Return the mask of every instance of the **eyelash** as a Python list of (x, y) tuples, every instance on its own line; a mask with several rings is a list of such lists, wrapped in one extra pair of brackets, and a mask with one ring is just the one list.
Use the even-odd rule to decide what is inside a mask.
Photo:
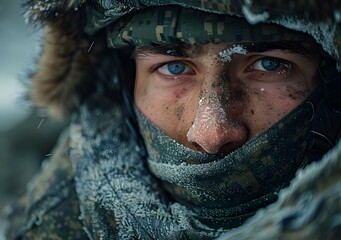
[(158, 64), (152, 68), (152, 72), (158, 71), (161, 74), (166, 76), (177, 77), (183, 74), (176, 75), (175, 73), (174, 75), (170, 74), (166, 74), (161, 72), (160, 69), (162, 69), (164, 67), (173, 63), (175, 64), (177, 63), (184, 64), (185, 66), (185, 68), (189, 68), (191, 69), (190, 73), (184, 73), (187, 74), (191, 75), (195, 74), (195, 72), (194, 68), (190, 66), (190, 64), (180, 60), (173, 60), (175, 61), (171, 61)]
[[(262, 81), (263, 80), (268, 80), (272, 78), (276, 77), (276, 80), (280, 80), (284, 79), (288, 77), (292, 74), (293, 67), (293, 63), (284, 59), (274, 57), (266, 56), (262, 56), (264, 57), (259, 57), (254, 60), (245, 68), (245, 72), (253, 79)], [(154, 66), (151, 70), (153, 72), (157, 72), (165, 78), (173, 79), (177, 79), (179, 77), (186, 75), (195, 75), (196, 71), (193, 67), (191, 67), (189, 63), (182, 60), (175, 60), (161, 63)], [(180, 63), (185, 65), (185, 67), (190, 68), (191, 72), (182, 73), (177, 75), (175, 74), (166, 74), (159, 70), (172, 63)], [(261, 61), (268, 60), (280, 64), (280, 68), (273, 71), (268, 70), (264, 69), (264, 70), (257, 69)]]
[[(263, 78), (259, 80), (261, 80), (264, 78), (270, 78), (277, 77), (276, 81), (277, 80), (279, 80), (284, 79), (290, 76), (291, 76), (293, 69), (293, 63), (284, 59), (274, 57), (270, 57), (266, 56), (267, 57), (262, 57), (255, 60), (247, 67), (245, 71), (249, 74), (254, 74), (250, 77), (252, 77), (256, 79)], [(280, 68), (273, 71), (270, 71), (257, 69), (258, 66), (262, 60), (270, 60), (276, 62), (280, 64)]]

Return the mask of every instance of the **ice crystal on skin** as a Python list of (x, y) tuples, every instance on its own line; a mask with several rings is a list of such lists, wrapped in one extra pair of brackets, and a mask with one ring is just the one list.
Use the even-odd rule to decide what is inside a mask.
[(226, 125), (227, 121), (226, 114), (219, 99), (218, 95), (214, 92), (209, 92), (208, 94), (202, 97), (199, 101), (198, 111), (193, 124), (189, 130), (187, 134), (187, 138), (191, 141), (196, 142), (206, 151), (212, 153), (214, 153), (219, 150), (212, 147), (214, 146), (218, 146), (218, 140), (213, 138), (209, 140), (212, 142), (217, 141), (213, 146), (203, 144), (205, 141), (202, 137), (202, 131), (211, 131), (218, 132), (222, 130), (220, 126), (222, 125)]
[(247, 54), (247, 50), (243, 45), (237, 44), (235, 44), (230, 47), (220, 52), (219, 53), (220, 58), (221, 56), (221, 61), (224, 62), (230, 62), (232, 59), (232, 55), (235, 54), (245, 55)]

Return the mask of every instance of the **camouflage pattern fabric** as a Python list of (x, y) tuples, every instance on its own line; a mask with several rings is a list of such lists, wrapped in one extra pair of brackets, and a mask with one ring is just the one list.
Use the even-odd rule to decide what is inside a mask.
[(148, 169), (145, 159), (141, 159), (134, 139), (128, 133), (122, 117), (122, 110), (112, 104), (111, 100), (100, 96), (87, 99), (77, 115), (73, 118), (70, 129), (71, 160), (75, 174), (77, 194), (79, 198), (83, 227), (90, 239), (161, 239), (165, 240), (182, 239), (213, 239), (219, 236), (220, 230), (208, 228), (203, 225), (197, 226), (192, 224), (192, 212), (182, 205), (169, 199), (158, 181)]
[(305, 41), (313, 42), (312, 38), (303, 33), (289, 30), (274, 24), (263, 24), (251, 25), (246, 22), (244, 18), (205, 13), (192, 9), (181, 8), (181, 7), (168, 6), (166, 7), (153, 8), (138, 12), (128, 18), (119, 19), (117, 24), (108, 27), (108, 46), (114, 48), (125, 46), (133, 46), (159, 44), (181, 44), (185, 43), (190, 44), (198, 43), (199, 44), (227, 42), (256, 41), (254, 42), (283, 41)]
[[(340, 29), (341, 15), (341, 0), (335, 0), (318, 1), (312, 0), (290, 0), (286, 1), (258, 0), (247, 1), (239, 0), (124, 0), (126, 1), (117, 0), (26, 0), (25, 5), (27, 8), (26, 16), (28, 22), (44, 24), (50, 24), (67, 19), (64, 23), (67, 27), (72, 22), (86, 33), (92, 35), (96, 32), (103, 30), (110, 25), (115, 28), (115, 32), (119, 32), (120, 24), (115, 26), (120, 18), (128, 18), (137, 12), (152, 8), (163, 6), (179, 6), (189, 9), (193, 9), (204, 12), (214, 14), (242, 17), (251, 24), (264, 23), (273, 23), (284, 27), (284, 28), (293, 30), (308, 34), (315, 39), (315, 41), (323, 47), (324, 51), (338, 61), (340, 66), (341, 33)], [(71, 16), (81, 16), (85, 18), (76, 19)]]
[(238, 149), (227, 155), (211, 155), (189, 149), (171, 139), (153, 124), (137, 110), (141, 133), (144, 139), (147, 150), (149, 154), (147, 160), (149, 167), (154, 175), (158, 177), (167, 191), (179, 202), (191, 208), (197, 215), (195, 216), (200, 222), (217, 229), (221, 228), (228, 229), (239, 226), (257, 210), (275, 201), (280, 190), (289, 184), (298, 168), (306, 163), (305, 157), (307, 148), (306, 138), (313, 109), (311, 103), (303, 103), (264, 133), (249, 141)]
[(341, 2), (337, 0), (333, 2), (329, 0), (323, 3), (312, 0), (291, 0), (284, 2), (280, 1), (262, 0), (245, 1), (235, 0), (149, 0), (127, 0), (123, 2), (118, 0), (95, 0), (93, 5), (86, 5), (88, 13), (87, 18), (87, 32), (94, 32), (114, 22), (122, 16), (152, 7), (169, 5), (182, 7), (190, 9), (195, 9), (211, 13), (244, 17), (243, 9), (248, 8), (253, 14), (260, 14), (266, 11), (271, 14), (271, 18), (275, 18), (283, 16), (293, 16), (306, 19), (312, 21), (316, 21), (323, 20), (330, 24), (337, 21), (337, 16), (335, 13), (341, 9)]
[(88, 239), (82, 229), (82, 225), (79, 219), (80, 211), (78, 198), (75, 191), (74, 181), (71, 164), (69, 157), (69, 143), (67, 134), (66, 132), (59, 142), (58, 147), (54, 151), (51, 159), (45, 161), (41, 173), (36, 176), (28, 185), (26, 193), (15, 202), (4, 209), (4, 217), (7, 221), (8, 227), (6, 235), (7, 239), (35, 239), (39, 240), (46, 239), (65, 240), (84, 239)]
[[(263, 0), (248, 1), (230, 0), (191, 0), (187, 1), (179, 0), (160, 0), (156, 1), (150, 0), (130, 0), (126, 1), (106, 0), (96, 0), (93, 5), (85, 5), (86, 11), (86, 17), (85, 32), (91, 34), (110, 25), (114, 32), (119, 32), (122, 25), (117, 21), (121, 18), (126, 21), (138, 11), (147, 9), (151, 9), (157, 6), (179, 6), (189, 9), (193, 9), (208, 13), (241, 17), (245, 19), (251, 24), (264, 23), (273, 23), (284, 27), (285, 28), (305, 33), (314, 38), (317, 43), (321, 45), (325, 52), (334, 58), (339, 60), (339, 55), (341, 47), (340, 15), (341, 5), (341, 1), (327, 1), (327, 4), (317, 1), (308, 0), (288, 1), (284, 2)], [(190, 25), (192, 14), (186, 15), (189, 20), (187, 24)], [(194, 30), (191, 26), (190, 32)], [(111, 38), (116, 37), (111, 34)], [(161, 22), (160, 27), (164, 26)], [(156, 34), (158, 30), (154, 29)], [(128, 29), (126, 33), (130, 34)]]
[(249, 239), (258, 240), (271, 240), (275, 239), (288, 240), (296, 239), (305, 240), (333, 240), (340, 239), (341, 233), (341, 223), (339, 219), (341, 212), (341, 140), (333, 149), (325, 155), (321, 161), (312, 163), (304, 169), (300, 170), (288, 188), (281, 191), (277, 202), (260, 211), (240, 228), (234, 229), (221, 236), (218, 240), (245, 240)]
[[(136, 150), (136, 146), (132, 145), (128, 148), (122, 148), (128, 141), (116, 142), (114, 133), (123, 130), (120, 124), (120, 110), (113, 108), (109, 100), (101, 104), (102, 100), (89, 100), (81, 109), (79, 117), (73, 119), (71, 132), (59, 142), (59, 147), (54, 153), (49, 165), (45, 167), (43, 172), (35, 179), (27, 190), (27, 195), (18, 201), (6, 214), (10, 224), (8, 239), (63, 239), (209, 239), (214, 239), (223, 233), (209, 228), (198, 221), (197, 214), (186, 207), (170, 200), (148, 170), (141, 158), (131, 158)], [(340, 159), (341, 143), (335, 149), (333, 156), (326, 157), (323, 163), (307, 167), (307, 171), (296, 179), (290, 189), (279, 194), (282, 200), (277, 205), (270, 205), (266, 211), (260, 211), (244, 225), (239, 228), (227, 231), (220, 239), (255, 239), (259, 240), (270, 239), (313, 239), (312, 237), (331, 239), (338, 239), (341, 230), (338, 218), (340, 211)], [(73, 164), (70, 163), (70, 152), (72, 157)], [(77, 193), (73, 190), (76, 182)]]

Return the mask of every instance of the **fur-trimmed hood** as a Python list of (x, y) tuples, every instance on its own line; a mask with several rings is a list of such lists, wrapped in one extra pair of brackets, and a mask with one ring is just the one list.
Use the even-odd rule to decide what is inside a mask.
[(39, 58), (37, 70), (32, 76), (32, 81), (31, 98), (38, 107), (47, 108), (52, 116), (56, 118), (61, 118), (71, 112), (74, 108), (78, 106), (82, 98), (92, 90), (96, 80), (100, 60), (105, 53), (105, 35), (102, 33), (91, 36), (84, 33), (84, 0), (66, 0), (62, 1), (50, 0), (33, 0), (27, 2), (25, 6), (27, 7), (26, 17), (28, 21), (38, 26), (42, 24), (44, 28), (44, 32), (43, 49)]
[(33, 84), (31, 98), (38, 106), (48, 108), (53, 116), (61, 117), (79, 106), (81, 99), (94, 89), (94, 85), (100, 74), (98, 73), (103, 60), (109, 50), (106, 43), (106, 33), (102, 30), (124, 15), (150, 7), (166, 5), (176, 5), (221, 14), (226, 14), (243, 17), (252, 24), (260, 22), (279, 24), (293, 30), (301, 31), (310, 35), (319, 43), (328, 54), (338, 61), (341, 43), (340, 23), (341, 19), (341, 1), (337, 0), (318, 1), (302, 0), (279, 1), (261, 0), (242, 0), (238, 1), (220, 0), (215, 4), (208, 0), (189, 1), (161, 0), (157, 1), (145, 0), (28, 0), (25, 4), (27, 21), (36, 24), (43, 24), (45, 31), (44, 47), (39, 59), (37, 71), (32, 76)]

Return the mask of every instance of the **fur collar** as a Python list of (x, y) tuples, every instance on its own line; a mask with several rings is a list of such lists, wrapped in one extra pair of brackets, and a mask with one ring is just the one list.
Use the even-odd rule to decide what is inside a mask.
[(32, 87), (30, 93), (30, 99), (39, 107), (47, 108), (52, 116), (56, 118), (62, 118), (78, 106), (82, 98), (90, 92), (97, 78), (98, 67), (105, 51), (106, 46), (104, 33), (99, 33), (92, 36), (86, 35), (83, 31), (83, 17), (84, 11), (83, 4), (86, 0), (31, 0), (26, 2), (26, 19), (30, 22), (36, 25), (42, 24), (44, 27), (44, 32), (43, 49), (39, 57), (37, 70), (32, 74)]

